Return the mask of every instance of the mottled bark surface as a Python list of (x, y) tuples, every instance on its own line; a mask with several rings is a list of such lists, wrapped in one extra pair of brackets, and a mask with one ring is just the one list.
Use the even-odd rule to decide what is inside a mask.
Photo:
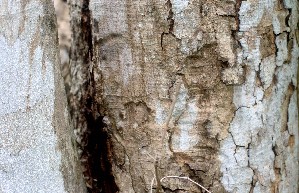
[[(148, 192), (153, 178), (160, 179), (166, 175), (187, 176), (214, 192), (296, 192), (298, 187), (298, 134), (296, 80), (298, 57), (298, 47), (295, 35), (297, 26), (297, 1), (213, 1), (197, 0), (139, 1), (71, 0), (70, 4), (72, 13), (73, 43), (71, 51), (71, 77), (70, 103), (76, 130), (77, 138), (82, 150), (81, 160), (84, 166), (87, 185), (91, 192)], [(155, 192), (204, 192), (200, 188), (183, 180), (168, 179), (153, 187)]]
[(283, 1), (242, 1), (239, 13), (240, 20), (238, 37), (242, 48), (242, 52), (238, 59), (243, 62), (246, 68), (246, 81), (243, 85), (234, 87), (234, 104), (237, 109), (229, 128), (230, 135), (225, 140), (221, 142), (221, 151), (220, 158), (222, 163), (221, 168), (223, 175), (222, 182), (228, 192), (298, 192), (298, 128), (297, 89), (297, 80), (298, 58), (299, 54), (298, 45), (298, 39), (295, 34), (298, 33), (298, 2), (285, 0)]
[(87, 189), (84, 185), (74, 139), (72, 133), (64, 88), (60, 72), (56, 20), (52, 1), (35, 1), (31, 0), (23, 1), (0, 0), (0, 86), (1, 90), (0, 101), (0, 192), (83, 192)]

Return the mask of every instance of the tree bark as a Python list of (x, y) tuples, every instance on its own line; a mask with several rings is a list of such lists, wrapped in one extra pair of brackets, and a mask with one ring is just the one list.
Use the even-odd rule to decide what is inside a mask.
[(298, 45), (298, 2), (289, 0), (256, 1), (226, 0), (228, 1), (186, 0), (123, 1), (119, 0), (70, 0), (72, 19), (73, 40), (70, 66), (72, 79), (69, 96), (78, 142), (82, 151), (81, 160), (85, 169), (84, 173), (90, 192), (151, 192), (151, 181), (156, 178), (153, 192), (205, 192), (201, 188), (179, 178), (169, 178), (159, 182), (165, 176), (185, 176), (201, 184), (212, 192), (246, 192), (250, 193), (265, 192), (298, 192), (298, 139), (297, 74), (299, 50)]
[(71, 128), (63, 83), (60, 72), (59, 63), (57, 32), (53, 3), (51, 0), (41, 1), (32, 0), (20, 1), (0, 0), (0, 84), (1, 92), (0, 99), (1, 103), (0, 114), (0, 192), (85, 192), (86, 188), (83, 180), (76, 148), (76, 143), (73, 138), (73, 128)]

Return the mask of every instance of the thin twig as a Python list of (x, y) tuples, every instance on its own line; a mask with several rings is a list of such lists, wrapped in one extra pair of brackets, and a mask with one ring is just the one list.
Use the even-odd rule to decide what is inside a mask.
[(150, 191), (150, 193), (154, 193), (152, 192), (153, 188), (154, 182), (156, 178), (156, 176), (154, 176), (151, 182)]
[(157, 159), (158, 158), (155, 158), (151, 155), (148, 153), (149, 152), (145, 150), (145, 152), (152, 160), (153, 158), (154, 163)]
[(169, 128), (169, 124), (174, 110), (175, 104), (176, 104), (179, 93), (181, 86), (182, 82), (179, 82), (175, 90), (174, 97), (172, 101), (172, 103), (169, 111), (168, 114), (166, 121), (163, 128), (162, 135), (162, 147), (163, 151), (162, 154), (164, 157), (165, 153), (165, 149), (163, 147), (165, 141), (166, 133)]
[(174, 109), (178, 96), (181, 86), (182, 83), (180, 81), (175, 90), (174, 97), (172, 101), (172, 103), (170, 109), (168, 113), (168, 117), (167, 117), (165, 125), (167, 130), (169, 126), (169, 123), (171, 119)]
[(165, 179), (168, 178), (172, 178), (185, 179), (195, 184), (200, 187), (204, 190), (208, 192), (209, 193), (213, 193), (211, 192), (204, 187), (198, 183), (194, 181), (188, 177), (173, 176), (166, 176), (162, 178), (161, 178), (160, 182), (161, 182)]

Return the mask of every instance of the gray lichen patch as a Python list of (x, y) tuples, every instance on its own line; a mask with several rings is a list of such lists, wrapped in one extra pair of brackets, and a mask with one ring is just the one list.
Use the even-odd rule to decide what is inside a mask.
[[(298, 168), (298, 156), (293, 153), (299, 149), (295, 147), (298, 130), (297, 108), (295, 91), (298, 88), (293, 83), (297, 76), (298, 60), (299, 50), (295, 40), (293, 29), (288, 28), (290, 23), (297, 25), (297, 21), (293, 19), (297, 17), (294, 12), (289, 10), (289, 4), (285, 0), (283, 4), (274, 1), (271, 3), (242, 1), (240, 9), (240, 41), (242, 48), (242, 61), (244, 62), (246, 70), (246, 75), (244, 84), (235, 87), (234, 98), (234, 103), (237, 108), (235, 115), (229, 127), (230, 136), (221, 142), (220, 160), (221, 160), (221, 170), (223, 174), (222, 182), (227, 192), (296, 192), (298, 188), (298, 170), (290, 170), (289, 168)], [(297, 10), (297, 3), (294, 2), (293, 9)], [(241, 148), (244, 154), (238, 153)], [(292, 128), (290, 133), (289, 129), (290, 124)], [(292, 49), (288, 49), (291, 44)], [(285, 13), (293, 13), (289, 15)]]

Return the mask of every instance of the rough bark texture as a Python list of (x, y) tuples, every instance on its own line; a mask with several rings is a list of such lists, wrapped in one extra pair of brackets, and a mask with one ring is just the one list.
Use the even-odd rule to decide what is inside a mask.
[(0, 0), (0, 86), (1, 90), (0, 101), (1, 105), (0, 112), (0, 192), (85, 192), (86, 188), (84, 185), (77, 154), (75, 148), (76, 144), (73, 138), (72, 129), (69, 123), (69, 116), (63, 82), (60, 73), (56, 22), (52, 1), (37, 1), (29, 0), (20, 1)]
[[(298, 120), (296, 91), (297, 87), (296, 79), (298, 60), (298, 41), (295, 37), (298, 17), (298, 6), (296, 1), (284, 1), (182, 0), (135, 0), (70, 0), (72, 17), (73, 41), (71, 52), (71, 77), (70, 103), (76, 130), (77, 140), (81, 147), (81, 161), (85, 168), (85, 175), (90, 192), (148, 192), (153, 178), (160, 179), (167, 175), (187, 176), (201, 184), (213, 192), (298, 192)], [(179, 179), (168, 179), (154, 186), (156, 192), (204, 192), (200, 188)]]
[(223, 173), (222, 182), (226, 190), (230, 192), (298, 192), (298, 120), (297, 97), (297, 74), (299, 50), (298, 49), (298, 39), (295, 34), (298, 33), (298, 1), (283, 0), (285, 1), (242, 1), (239, 11), (239, 31), (238, 35), (239, 41), (242, 47), (242, 51), (238, 59), (243, 62), (246, 68), (246, 81), (243, 85), (234, 87), (234, 104), (237, 109), (233, 119), (230, 124), (229, 131), (230, 135), (226, 139), (221, 142), (220, 160), (221, 160), (221, 170)]

